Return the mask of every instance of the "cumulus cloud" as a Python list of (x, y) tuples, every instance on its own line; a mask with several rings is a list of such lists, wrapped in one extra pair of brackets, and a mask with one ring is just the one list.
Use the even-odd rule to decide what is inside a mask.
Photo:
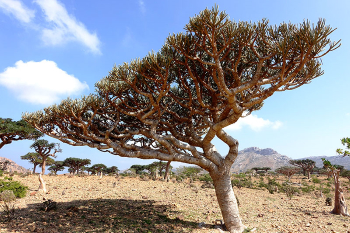
[(35, 12), (34, 11), (29, 9), (25, 6), (18, 0), (0, 0), (0, 7), (5, 13), (13, 15), (18, 20), (25, 23), (29, 23), (34, 17), (35, 16)]
[(35, 11), (28, 8), (19, 0), (0, 0), (0, 7), (5, 13), (14, 15), (19, 21), (23, 22), (40, 31), (43, 42), (47, 45), (60, 45), (71, 41), (75, 41), (82, 44), (95, 54), (101, 54), (100, 47), (100, 42), (96, 34), (97, 33), (90, 33), (87, 29), (84, 24), (77, 20), (74, 16), (69, 14), (64, 6), (57, 0), (34, 0), (34, 3), (38, 4), (42, 10), (45, 20), (39, 24), (34, 23), (33, 20), (35, 16)]
[(81, 22), (77, 21), (73, 15), (69, 15), (65, 7), (56, 0), (34, 0), (42, 9), (45, 15), (46, 21), (50, 23), (51, 27), (45, 28), (42, 31), (42, 38), (45, 44), (50, 45), (56, 45), (64, 43), (68, 41), (77, 41), (83, 44), (90, 49), (94, 53), (100, 54), (100, 41), (95, 33), (90, 33)]
[(241, 118), (234, 124), (231, 125), (225, 128), (228, 130), (232, 130), (233, 131), (242, 129), (244, 126), (248, 126), (249, 127), (253, 130), (255, 131), (259, 131), (263, 129), (264, 128), (268, 128), (277, 129), (281, 127), (282, 126), (282, 122), (278, 121), (272, 122), (270, 120), (266, 120), (262, 118), (260, 118), (256, 115), (250, 114), (252, 115), (246, 116), (248, 117)]
[(56, 63), (52, 61), (44, 60), (37, 62), (31, 61), (26, 62), (20, 61), (16, 62), (14, 67), (7, 67), (4, 72), (0, 73), (0, 85), (4, 86), (14, 93), (18, 99), (27, 102), (37, 104), (46, 104), (44, 105), (52, 104), (63, 98), (81, 93), (84, 89), (88, 89), (88, 85), (79, 81), (79, 80), (58, 67)]

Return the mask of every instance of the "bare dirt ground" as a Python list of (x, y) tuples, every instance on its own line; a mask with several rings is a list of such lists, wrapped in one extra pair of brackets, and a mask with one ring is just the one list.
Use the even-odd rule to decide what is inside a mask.
[[(213, 222), (217, 219), (222, 219), (213, 188), (201, 188), (202, 183), (186, 183), (155, 181), (151, 180), (145, 181), (135, 178), (124, 178), (88, 176), (84, 177), (52, 176), (44, 176), (49, 191), (47, 194), (35, 193), (39, 185), (38, 177), (33, 175), (25, 177), (14, 176), (13, 179), (29, 187), (27, 197), (16, 200), (16, 210), (14, 219), (9, 222), (4, 222), (4, 214), (1, 214), (0, 232), (119, 232), (221, 232), (217, 229), (213, 229)], [(240, 212), (243, 223), (255, 232), (346, 232), (350, 232), (350, 217), (339, 216), (330, 214), (332, 206), (325, 206), (325, 197), (317, 198), (314, 193), (295, 196), (290, 201), (284, 193), (271, 194), (266, 190), (249, 189), (243, 188), (235, 190), (240, 202)], [(43, 206), (44, 198), (57, 202), (57, 209), (46, 212), (39, 209)], [(345, 196), (349, 205), (349, 194), (345, 184)], [(203, 225), (202, 229), (198, 225)]]

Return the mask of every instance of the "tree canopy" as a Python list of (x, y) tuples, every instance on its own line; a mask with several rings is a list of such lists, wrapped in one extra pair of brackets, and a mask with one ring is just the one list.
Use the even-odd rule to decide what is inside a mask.
[(40, 165), (42, 167), (42, 171), (41, 174), (45, 174), (45, 170), (46, 162), (50, 156), (55, 158), (56, 156), (55, 154), (62, 151), (58, 143), (50, 143), (46, 140), (44, 139), (41, 139), (37, 140), (29, 147), (35, 150), (38, 154), (39, 157), (41, 158), (42, 162)]
[(39, 131), (37, 130), (25, 121), (24, 120), (16, 121), (11, 120), (13, 119), (7, 118), (0, 118), (0, 150), (4, 145), (12, 143), (14, 141), (29, 139), (37, 139), (44, 135)]
[(91, 160), (89, 159), (84, 159), (69, 157), (64, 160), (64, 166), (71, 168), (72, 172), (73, 173), (78, 174), (82, 167), (86, 166), (91, 164)]
[(308, 179), (310, 179), (310, 173), (314, 168), (316, 164), (316, 162), (312, 160), (308, 159), (304, 159), (300, 160), (290, 160), (289, 163), (295, 166), (300, 167), (303, 171), (305, 176), (306, 174), (307, 171)]
[[(265, 100), (278, 91), (292, 90), (310, 82), (323, 74), (321, 57), (339, 47), (340, 42), (333, 43), (328, 36), (335, 31), (322, 20), (313, 25), (307, 20), (300, 24), (284, 23), (277, 26), (272, 25), (265, 19), (257, 23), (230, 20), (225, 12), (220, 12), (216, 6), (211, 9), (206, 9), (191, 19), (185, 27), (186, 32), (170, 35), (158, 53), (151, 52), (145, 57), (114, 67), (105, 78), (95, 84), (96, 93), (77, 99), (66, 99), (59, 104), (48, 107), (41, 111), (23, 114), (22, 118), (42, 132), (63, 142), (74, 146), (86, 146), (124, 157), (147, 159), (156, 159), (164, 161), (177, 161), (197, 165), (209, 171), (215, 185), (217, 197), (222, 211), (225, 223), (229, 230), (241, 231), (243, 227), (238, 211), (237, 203), (234, 197), (229, 177), (230, 169), (238, 154), (238, 141), (225, 132), (224, 128), (238, 121), (241, 117), (246, 116), (261, 108)], [(215, 136), (229, 146), (228, 154), (221, 156), (212, 142)]]
[(341, 155), (345, 156), (349, 156), (350, 154), (350, 150), (349, 152), (350, 146), (350, 138), (342, 138), (341, 141), (342, 145), (347, 147), (345, 148), (347, 149), (337, 149), (336, 152)]

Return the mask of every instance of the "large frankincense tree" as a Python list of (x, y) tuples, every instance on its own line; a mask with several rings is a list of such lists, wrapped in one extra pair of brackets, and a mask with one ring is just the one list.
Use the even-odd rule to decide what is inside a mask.
[[(257, 23), (229, 21), (227, 14), (216, 7), (204, 11), (191, 19), (185, 27), (186, 32), (171, 35), (166, 39), (166, 43), (158, 53), (151, 53), (143, 59), (138, 59), (113, 68), (108, 75), (96, 84), (96, 93), (76, 100), (68, 99), (59, 104), (34, 113), (24, 113), (23, 118), (37, 129), (48, 135), (74, 146), (87, 146), (124, 157), (147, 159), (158, 159), (164, 161), (177, 161), (197, 165), (208, 171), (213, 180), (217, 197), (227, 229), (231, 232), (242, 232), (244, 228), (239, 213), (237, 203), (231, 186), (230, 169), (238, 154), (238, 141), (225, 132), (224, 128), (236, 122), (241, 118), (262, 107), (263, 101), (278, 91), (292, 90), (306, 84), (323, 74), (320, 57), (339, 47), (339, 42), (333, 43), (328, 36), (334, 31), (321, 20), (314, 25), (306, 21), (298, 25), (282, 23), (278, 26), (269, 26), (267, 19)], [(215, 136), (229, 146), (229, 152), (225, 155), (220, 155), (212, 142)]]

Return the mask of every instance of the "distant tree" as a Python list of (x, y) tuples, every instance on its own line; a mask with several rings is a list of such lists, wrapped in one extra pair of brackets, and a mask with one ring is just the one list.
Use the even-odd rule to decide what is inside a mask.
[(64, 160), (64, 166), (71, 168), (73, 174), (78, 174), (80, 170), (83, 166), (89, 165), (91, 164), (91, 160), (89, 159), (85, 159), (69, 157)]
[(339, 177), (340, 175), (340, 169), (338, 169), (327, 160), (323, 158), (322, 159), (324, 167), (330, 171), (334, 180), (335, 189), (334, 208), (332, 211), (333, 214), (338, 214), (346, 216), (350, 216), (348, 212), (347, 207), (344, 196), (343, 192), (343, 188), (342, 190)]
[(102, 178), (103, 172), (107, 167), (105, 166), (107, 165), (101, 164), (94, 164), (94, 165), (90, 167), (91, 171), (94, 171), (95, 173), (100, 174), (100, 178)]
[(59, 171), (63, 171), (64, 169), (64, 162), (62, 161), (56, 161), (47, 169), (50, 171), (54, 174), (57, 175), (58, 170)]
[(300, 168), (296, 167), (283, 166), (285, 167), (281, 167), (277, 169), (276, 168), (276, 172), (287, 176), (288, 178), (289, 183), (292, 176), (300, 171)]
[(28, 139), (37, 139), (43, 136), (43, 134), (39, 131), (23, 120), (17, 121), (12, 121), (12, 119), (8, 118), (0, 118), (0, 139), (1, 141), (0, 146), (0, 150), (4, 145), (12, 143), (14, 141), (16, 141)]
[(308, 159), (304, 159), (300, 160), (290, 160), (289, 163), (295, 166), (300, 167), (303, 171), (304, 176), (306, 176), (306, 172), (307, 174), (308, 179), (310, 179), (310, 174), (314, 168), (316, 164), (315, 161)]
[(262, 167), (261, 170), (264, 170), (267, 174), (267, 170), (268, 171), (272, 169), (269, 167)]
[(340, 172), (340, 176), (347, 178), (349, 181), (350, 183), (350, 170), (342, 170), (344, 171)]
[(44, 175), (45, 173), (46, 162), (48, 157), (50, 156), (55, 158), (56, 157), (55, 154), (59, 152), (61, 152), (61, 150), (58, 143), (50, 143), (46, 140), (42, 139), (38, 140), (37, 140), (29, 147), (35, 150), (39, 155), (38, 156), (42, 159), (42, 163), (41, 164), (42, 170), (41, 174)]
[(141, 175), (144, 170), (146, 170), (147, 166), (148, 165), (132, 165), (130, 168), (135, 170), (136, 174)]
[[(333, 43), (328, 36), (334, 31), (323, 19), (312, 25), (308, 20), (298, 25), (283, 23), (277, 26), (269, 25), (268, 20), (255, 23), (229, 20), (226, 12), (220, 12), (216, 5), (211, 9), (206, 9), (191, 19), (185, 27), (186, 32), (169, 35), (165, 44), (158, 53), (151, 53), (145, 57), (113, 68), (109, 74), (95, 85), (96, 93), (77, 100), (67, 99), (60, 104), (45, 108), (45, 111), (24, 114), (23, 118), (42, 132), (71, 145), (86, 146), (124, 157), (181, 162), (201, 167), (208, 171), (214, 183), (217, 198), (226, 227), (231, 232), (242, 232), (245, 227), (240, 218), (237, 202), (232, 187), (230, 177), (231, 168), (238, 155), (238, 141), (225, 132), (225, 128), (262, 107), (265, 100), (277, 92), (295, 89), (310, 82), (323, 74), (321, 57), (340, 46), (340, 42)], [(229, 147), (227, 154), (221, 156), (213, 144), (214, 137), (219, 139)]]
[(114, 175), (118, 174), (119, 170), (116, 166), (110, 166), (112, 167), (108, 167), (105, 169), (105, 173), (110, 175)]
[(43, 163), (42, 159), (39, 154), (40, 153), (34, 152), (28, 152), (30, 153), (25, 154), (27, 155), (21, 156), (21, 159), (26, 160), (30, 160), (28, 161), (34, 165), (33, 171), (34, 175), (36, 171), (36, 167), (41, 164)]
[(347, 148), (345, 149), (337, 149), (336, 151), (339, 155), (348, 156), (350, 155), (350, 138), (342, 138), (341, 141), (342, 145), (343, 145)]

